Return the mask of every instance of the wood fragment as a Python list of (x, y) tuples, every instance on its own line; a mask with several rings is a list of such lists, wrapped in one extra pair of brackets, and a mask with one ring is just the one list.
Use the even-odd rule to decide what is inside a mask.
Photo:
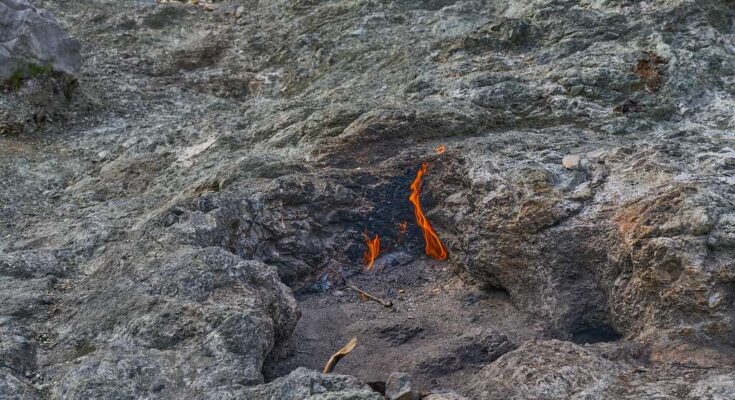
[(367, 292), (350, 283), (346, 283), (346, 286), (359, 293), (362, 299), (364, 298), (375, 301), (381, 304), (386, 308), (390, 308), (394, 305), (391, 301), (387, 301), (382, 299)]
[(357, 338), (352, 338), (348, 343), (334, 354), (328, 361), (323, 370), (323, 373), (330, 373), (334, 368), (339, 361), (348, 354), (356, 347), (357, 343)]

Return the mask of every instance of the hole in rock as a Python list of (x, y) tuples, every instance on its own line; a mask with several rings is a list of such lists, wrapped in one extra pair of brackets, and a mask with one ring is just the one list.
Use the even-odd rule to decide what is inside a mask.
[(596, 343), (618, 341), (622, 336), (610, 326), (606, 324), (603, 324), (598, 326), (589, 326), (583, 327), (572, 334), (572, 342), (579, 344), (591, 344)]

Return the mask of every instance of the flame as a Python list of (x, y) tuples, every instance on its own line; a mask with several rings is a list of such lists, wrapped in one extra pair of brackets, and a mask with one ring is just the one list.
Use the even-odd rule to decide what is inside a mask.
[(400, 235), (406, 234), (408, 226), (408, 222), (406, 221), (402, 221), (398, 223), (398, 230)]
[(442, 145), (437, 146), (435, 149), (436, 154), (443, 154), (446, 150), (446, 146), (442, 144)]
[(397, 224), (398, 230), (398, 234), (397, 243), (401, 243), (407, 231), (408, 227), (408, 222), (406, 221), (402, 221)]
[(420, 194), (422, 183), (422, 177), (426, 172), (428, 167), (427, 163), (423, 163), (421, 167), (418, 171), (415, 179), (411, 185), (411, 193), (408, 200), (414, 205), (417, 224), (422, 229), (426, 246), (425, 249), (426, 254), (438, 260), (443, 260), (447, 258), (447, 253), (446, 249), (426, 218), (423, 213), (420, 204)]
[(366, 267), (366, 271), (372, 271), (374, 264), (376, 258), (378, 257), (380, 249), (380, 240), (377, 234), (372, 240), (367, 234), (363, 234), (367, 248), (367, 249), (363, 255), (363, 261)]

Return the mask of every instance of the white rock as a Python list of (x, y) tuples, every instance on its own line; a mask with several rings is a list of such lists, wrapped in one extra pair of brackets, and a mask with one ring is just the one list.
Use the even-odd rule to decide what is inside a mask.
[(582, 158), (579, 154), (571, 154), (573, 155), (568, 155), (563, 157), (562, 161), (562, 165), (566, 168), (572, 170), (579, 169)]

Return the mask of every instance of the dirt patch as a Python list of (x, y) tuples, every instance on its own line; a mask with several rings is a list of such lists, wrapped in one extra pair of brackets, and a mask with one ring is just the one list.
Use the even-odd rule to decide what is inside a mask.
[(465, 283), (455, 276), (446, 262), (432, 260), (422, 255), (406, 264), (392, 262), (398, 255), (389, 252), (377, 259), (375, 273), (359, 273), (349, 279), (353, 284), (379, 297), (392, 301), (394, 307), (386, 308), (373, 301), (361, 301), (357, 293), (337, 283), (330, 291), (298, 294), (302, 316), (291, 339), (264, 368), (267, 380), (282, 376), (301, 366), (320, 370), (332, 354), (354, 336), (358, 339), (358, 347), (339, 363), (334, 372), (353, 375), (367, 382), (384, 381), (392, 371), (409, 372), (415, 384), (422, 390), (451, 389), (461, 391), (480, 367), (493, 361), (526, 340), (543, 336), (543, 328), (528, 315), (516, 309), (503, 290), (483, 290)]
[(641, 83), (645, 88), (647, 90), (653, 92), (657, 91), (663, 83), (663, 65), (668, 62), (653, 52), (644, 52), (646, 58), (639, 59), (634, 67), (633, 72), (641, 79)]

